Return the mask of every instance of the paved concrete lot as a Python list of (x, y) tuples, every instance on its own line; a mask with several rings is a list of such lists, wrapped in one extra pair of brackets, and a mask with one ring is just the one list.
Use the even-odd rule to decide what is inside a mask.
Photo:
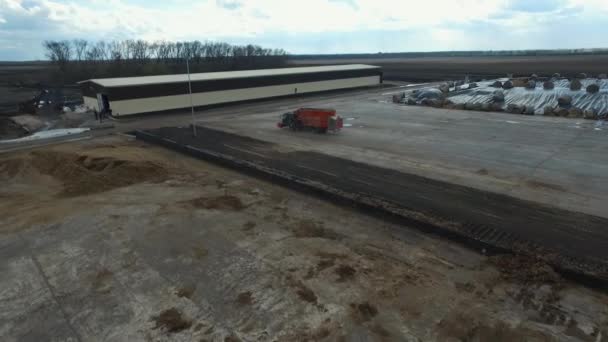
[[(286, 145), (296, 149), (317, 151), (480, 189), (502, 193), (567, 209), (606, 217), (605, 204), (608, 199), (608, 128), (601, 122), (561, 118), (534, 117), (508, 114), (450, 110), (398, 105), (388, 102), (389, 95), (399, 90), (386, 89), (318, 99), (314, 97), (281, 101), (249, 108), (245, 106), (223, 109), (225, 116), (198, 116), (197, 123)], [(281, 113), (301, 106), (334, 107), (345, 119), (346, 127), (338, 134), (321, 135), (303, 132), (294, 133), (286, 129), (280, 130), (275, 125)]]
[(463, 340), (494, 341), (605, 341), (608, 331), (608, 295), (563, 280), (539, 260), (507, 256), (485, 256), (444, 241), (306, 196), (160, 148), (116, 136), (91, 139), (5, 154), (0, 161), (0, 341), (408, 341), (440, 341)]

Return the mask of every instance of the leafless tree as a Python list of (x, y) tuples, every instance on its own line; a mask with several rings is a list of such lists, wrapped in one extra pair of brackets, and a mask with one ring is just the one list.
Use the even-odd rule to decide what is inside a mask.
[[(277, 67), (286, 64), (287, 53), (281, 49), (268, 49), (255, 45), (233, 45), (223, 42), (206, 41), (202, 42), (197, 40), (172, 42), (164, 41), (149, 42), (144, 40), (100, 41), (93, 42), (81, 39), (76, 39), (71, 41), (62, 41), (50, 40), (42, 43), (47, 57), (61, 68), (63, 77), (74, 80), (78, 80), (97, 75), (105, 77), (140, 75), (175, 72), (183, 72), (185, 58), (189, 58), (191, 62), (191, 68), (194, 72), (232, 70), (236, 69)], [(81, 64), (78, 68), (69, 68), (71, 60)], [(127, 66), (134, 63), (133, 67)]]
[(132, 43), (132, 51), (131, 58), (140, 62), (144, 62), (148, 59), (149, 55), (149, 46), (148, 42), (142, 40), (138, 40), (133, 42)]
[(117, 62), (121, 62), (124, 58), (124, 54), (123, 49), (124, 45), (123, 42), (117, 41), (112, 41), (108, 44), (109, 48), (110, 60)]
[(173, 58), (176, 59), (181, 59), (183, 56), (183, 43), (181, 42), (177, 42), (174, 44), (173, 53)]
[(89, 42), (83, 39), (74, 39), (72, 43), (75, 54), (76, 57), (79, 62), (83, 60), (84, 59), (86, 50)]
[(170, 43), (165, 41), (161, 41), (156, 44), (158, 44), (157, 55), (157, 61), (163, 61), (167, 62), (171, 57), (172, 51), (172, 43)]
[(53, 62), (59, 64), (60, 68), (64, 69), (71, 58), (72, 54), (72, 49), (71, 45), (69, 41), (63, 40), (65, 41), (44, 41), (43, 46), (46, 51), (46, 56)]
[(159, 62), (159, 56), (160, 46), (160, 42), (157, 41), (150, 44), (149, 43), (148, 50), (149, 58), (152, 60), (156, 60), (154, 61)]

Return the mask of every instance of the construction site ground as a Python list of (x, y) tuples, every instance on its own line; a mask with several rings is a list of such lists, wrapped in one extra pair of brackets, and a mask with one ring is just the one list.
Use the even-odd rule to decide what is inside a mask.
[[(3, 340), (179, 340), (183, 341), (414, 340), (544, 341), (559, 340), (604, 341), (608, 335), (608, 295), (564, 279), (539, 259), (506, 255), (487, 255), (415, 229), (374, 218), (359, 211), (300, 193), (161, 148), (113, 133), (189, 124), (190, 113), (116, 120), (113, 128), (55, 140), (53, 146), (40, 142), (1, 146), (0, 165), (0, 245), (2, 277), (0, 281), (0, 334)], [(237, 105), (197, 112), (196, 123), (272, 142), (290, 151), (317, 152), (550, 205), (562, 209), (605, 217), (602, 205), (608, 194), (605, 130), (598, 122), (398, 106), (386, 101), (394, 89), (377, 89)], [(275, 128), (280, 113), (302, 106), (333, 107), (345, 118), (346, 127), (339, 134), (296, 133)]]
[(398, 226), (310, 197), (158, 147), (119, 136), (112, 136), (8, 154), (2, 157), (2, 226), (1, 230), (0, 333), (4, 341), (81, 340), (269, 341), (340, 340), (352, 341), (415, 340), (543, 341), (560, 340), (602, 341), (608, 334), (608, 295), (564, 280), (538, 260), (509, 256), (488, 256), (403, 226)]

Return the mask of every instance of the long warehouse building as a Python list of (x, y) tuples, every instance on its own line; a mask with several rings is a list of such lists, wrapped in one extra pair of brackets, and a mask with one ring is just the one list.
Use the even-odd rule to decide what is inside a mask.
[[(192, 106), (199, 107), (227, 103), (333, 90), (372, 86), (382, 83), (382, 71), (380, 67), (370, 65), (354, 64), (350, 65), (306, 67), (202, 73), (190, 74), (190, 81), (192, 89)], [(145, 113), (166, 111), (190, 107), (189, 82), (187, 74), (171, 75), (94, 79), (79, 82), (85, 105), (99, 112), (109, 112), (116, 117)]]

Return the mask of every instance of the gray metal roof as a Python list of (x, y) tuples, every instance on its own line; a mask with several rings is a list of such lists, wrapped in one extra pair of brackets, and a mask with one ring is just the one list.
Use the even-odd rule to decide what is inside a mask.
[[(381, 67), (371, 65), (357, 64), (352, 64), (348, 65), (321, 66), (307, 67), (301, 67), (254, 70), (196, 73), (190, 75), (193, 82), (198, 81), (254, 77), (280, 75), (285, 75), (324, 72), (371, 69), (376, 69)], [(145, 76), (139, 77), (106, 78), (100, 79), (90, 79), (78, 83), (88, 82), (92, 82), (108, 88), (157, 84), (175, 83), (188, 82), (187, 74), (173, 74), (171, 75)]]

